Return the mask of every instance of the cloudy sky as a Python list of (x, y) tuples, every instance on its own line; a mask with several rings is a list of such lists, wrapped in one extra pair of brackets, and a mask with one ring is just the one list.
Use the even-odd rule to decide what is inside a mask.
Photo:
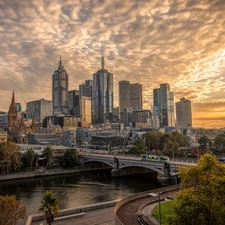
[(152, 89), (159, 87), (160, 83), (169, 83), (175, 94), (176, 101), (183, 97), (191, 100), (193, 104), (193, 125), (199, 127), (225, 127), (225, 15), (225, 0), (112, 0), (40, 0), (36, 1), (30, 0), (0, 0), (0, 110), (8, 110), (13, 89), (15, 90), (16, 102), (21, 102), (24, 107), (24, 102), (43, 98), (51, 100), (51, 80), (53, 71), (57, 69), (59, 56), (62, 56), (63, 63), (69, 75), (69, 89), (76, 89), (80, 83), (87, 79), (92, 79), (92, 75), (100, 68), (101, 45), (105, 48), (106, 68), (114, 74), (115, 107), (118, 105), (118, 82), (125, 79), (134, 82), (139, 82), (143, 84), (144, 108), (149, 109), (152, 104)]

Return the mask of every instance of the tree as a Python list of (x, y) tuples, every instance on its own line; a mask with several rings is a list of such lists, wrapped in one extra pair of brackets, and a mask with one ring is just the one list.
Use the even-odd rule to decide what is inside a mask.
[(217, 152), (224, 152), (225, 144), (225, 133), (221, 133), (223, 134), (219, 134), (215, 137), (214, 142), (214, 147), (215, 147)]
[(58, 213), (59, 213), (60, 209), (59, 206), (60, 202), (59, 201), (56, 197), (52, 191), (46, 191), (43, 196), (41, 201), (41, 205), (39, 209), (39, 211), (45, 212), (44, 213), (46, 220), (46, 222), (50, 225), (53, 223), (54, 219), (54, 215)]
[(134, 150), (135, 148), (136, 152), (140, 154), (141, 153), (145, 153), (145, 151), (146, 147), (144, 142), (143, 139), (139, 138), (138, 138), (134, 141), (134, 145), (133, 143), (134, 147)]
[(198, 142), (200, 145), (204, 145), (207, 146), (207, 144), (209, 148), (210, 147), (212, 146), (212, 142), (208, 136), (207, 135), (203, 135), (199, 138)]
[(25, 204), (21, 201), (17, 200), (15, 196), (11, 196), (5, 195), (7, 196), (0, 196), (0, 225), (16, 225), (20, 218), (21, 219), (25, 218), (26, 214), (26, 208)]
[(32, 168), (33, 163), (35, 159), (35, 155), (36, 155), (33, 149), (27, 149), (24, 153), (22, 159), (24, 165), (28, 165), (28, 167)]
[(65, 166), (66, 167), (73, 167), (77, 165), (78, 163), (78, 154), (76, 150), (77, 149), (68, 149), (64, 154), (63, 159), (62, 157), (61, 165)]
[(148, 150), (159, 149), (160, 145), (160, 140), (163, 135), (161, 132), (160, 132), (150, 131), (152, 132), (148, 132), (143, 135), (144, 139), (145, 139), (145, 143), (146, 145)]
[(0, 144), (0, 170), (7, 173), (12, 171), (16, 171), (21, 165), (21, 160), (22, 154), (19, 146), (12, 142), (4, 142)]
[(53, 149), (49, 146), (47, 146), (43, 151), (43, 157), (46, 157), (47, 159), (47, 166), (49, 163), (49, 159), (53, 154)]
[(209, 154), (205, 154), (194, 167), (182, 167), (179, 173), (179, 177), (181, 180), (181, 189), (176, 196), (176, 200), (172, 209), (172, 216), (169, 218), (168, 223), (170, 225), (179, 225), (177, 224), (188, 225), (200, 224), (209, 225), (223, 225), (225, 220), (225, 191), (224, 187), (225, 183), (225, 165), (218, 162), (215, 157)]

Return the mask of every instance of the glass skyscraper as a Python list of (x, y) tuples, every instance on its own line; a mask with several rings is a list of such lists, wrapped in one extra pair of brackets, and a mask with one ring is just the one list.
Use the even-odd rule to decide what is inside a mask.
[(93, 104), (93, 124), (100, 124), (105, 123), (107, 119), (111, 122), (113, 121), (113, 74), (104, 68), (104, 57), (102, 57), (102, 64), (101, 69), (96, 72), (93, 76), (93, 94), (92, 98)]
[(61, 58), (60, 56), (59, 67), (58, 65), (58, 70), (56, 70), (52, 76), (52, 98), (53, 110), (53, 114), (62, 114), (66, 115), (69, 113), (68, 100), (68, 75), (62, 64)]
[(167, 126), (175, 126), (174, 106), (174, 93), (170, 91), (170, 85), (166, 83), (164, 84), (160, 84), (160, 88), (156, 89), (153, 90), (153, 96), (154, 106), (160, 106), (161, 108), (161, 117), (163, 117), (158, 119), (161, 121), (162, 121), (162, 126), (166, 127)]

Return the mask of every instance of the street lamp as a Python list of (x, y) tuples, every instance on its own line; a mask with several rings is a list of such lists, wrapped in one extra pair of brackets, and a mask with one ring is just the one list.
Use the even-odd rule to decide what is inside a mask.
[(156, 197), (158, 196), (159, 208), (159, 221), (160, 225), (161, 225), (161, 201), (160, 194), (162, 194), (162, 192), (157, 192), (159, 193), (149, 193), (149, 196)]

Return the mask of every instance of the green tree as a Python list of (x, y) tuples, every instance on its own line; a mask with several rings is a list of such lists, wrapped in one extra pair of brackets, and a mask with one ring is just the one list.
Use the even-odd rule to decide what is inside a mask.
[(76, 150), (77, 149), (68, 149), (64, 154), (63, 159), (62, 157), (61, 165), (65, 166), (66, 167), (73, 167), (77, 165), (78, 163), (78, 154)]
[(152, 132), (148, 132), (143, 135), (144, 140), (145, 138), (145, 143), (147, 147), (148, 150), (159, 149), (160, 145), (161, 137), (164, 135), (160, 132), (150, 131)]
[(214, 142), (214, 146), (216, 150), (216, 152), (224, 152), (225, 148), (225, 133), (221, 133), (223, 134), (219, 134), (215, 137)]
[(33, 149), (27, 149), (23, 154), (22, 161), (24, 165), (25, 166), (29, 166), (27, 167), (32, 168), (33, 162), (34, 164), (35, 156), (36, 155)]
[(21, 165), (21, 160), (22, 154), (19, 146), (12, 142), (5, 142), (0, 144), (0, 170), (7, 173), (12, 171), (16, 171)]
[(209, 154), (204, 154), (206, 155), (202, 156), (196, 166), (190, 167), (182, 167), (179, 173), (179, 177), (181, 180), (181, 189), (176, 196), (176, 200), (172, 209), (172, 216), (169, 218), (168, 223), (170, 225), (193, 225), (197, 224), (212, 225), (223, 225), (225, 220), (225, 191), (224, 187), (225, 183), (225, 165), (218, 162), (215, 157)]
[(133, 146), (136, 151), (136, 152), (140, 154), (141, 153), (145, 153), (146, 146), (143, 140), (144, 139), (138, 138), (134, 141), (134, 142)]
[(201, 145), (207, 145), (205, 146), (209, 145), (210, 148), (212, 146), (212, 142), (208, 136), (207, 135), (203, 135), (199, 138), (198, 143)]
[(43, 157), (46, 157), (47, 161), (47, 165), (49, 165), (49, 159), (53, 154), (53, 149), (49, 146), (47, 146), (43, 151)]
[(25, 218), (26, 214), (26, 208), (25, 204), (21, 201), (17, 200), (15, 196), (11, 196), (5, 195), (7, 196), (0, 196), (0, 225), (16, 225), (20, 218), (21, 219)]
[(56, 197), (52, 191), (46, 191), (43, 196), (41, 201), (41, 205), (39, 209), (39, 211), (45, 212), (44, 213), (46, 220), (46, 222), (50, 225), (53, 223), (54, 219), (54, 215), (58, 213), (59, 213), (60, 209), (59, 206), (60, 202), (59, 201)]

